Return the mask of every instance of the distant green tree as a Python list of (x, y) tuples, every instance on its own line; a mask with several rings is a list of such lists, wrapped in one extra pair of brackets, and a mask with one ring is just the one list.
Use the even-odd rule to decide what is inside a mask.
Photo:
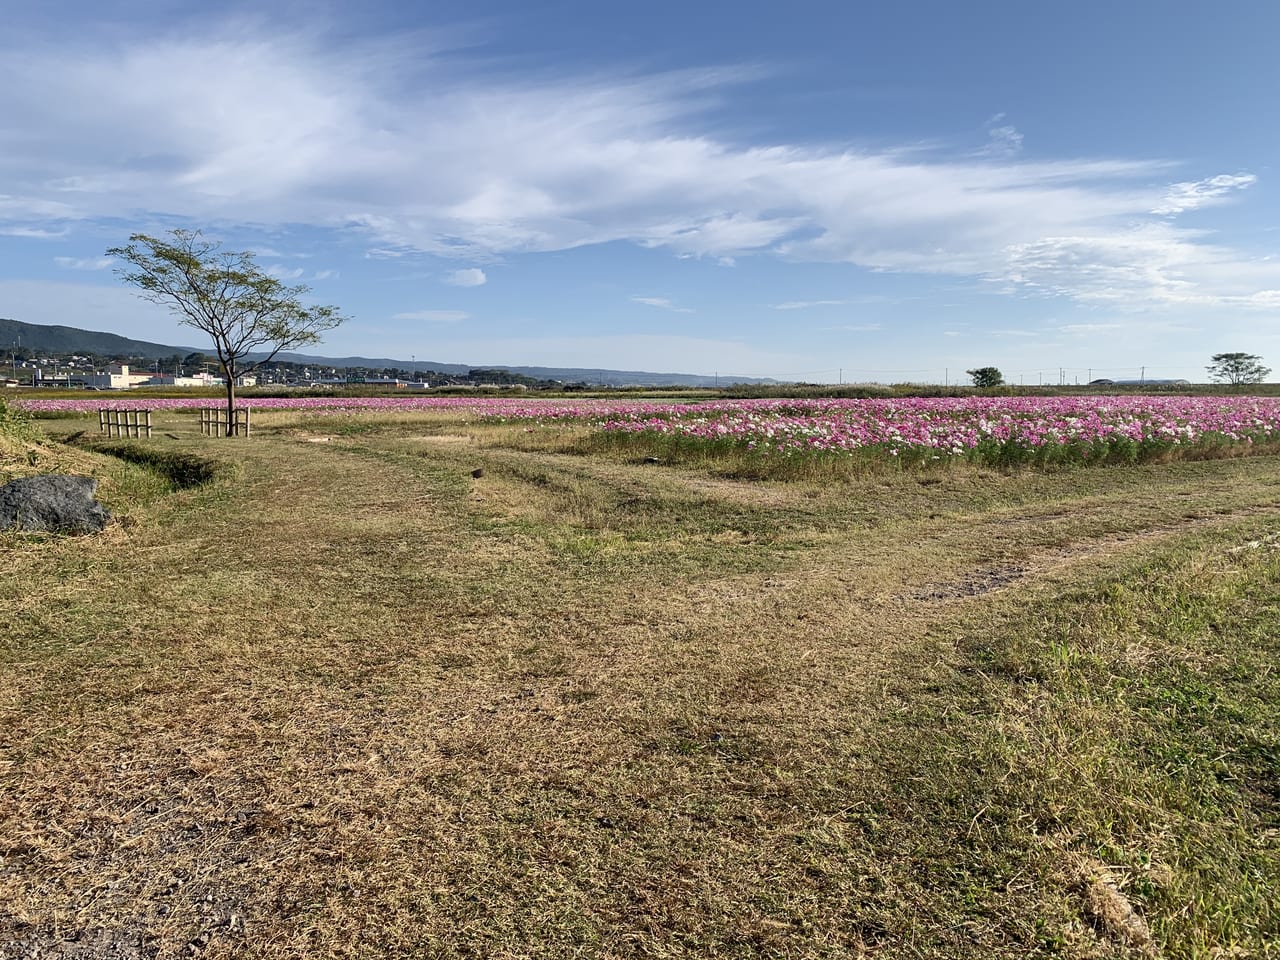
[(997, 367), (991, 366), (978, 368), (965, 371), (972, 379), (974, 387), (985, 388), (1001, 386), (1004, 382), (1003, 375)]
[(1235, 385), (1261, 383), (1272, 371), (1261, 363), (1262, 357), (1242, 352), (1230, 352), (1213, 355), (1206, 369), (1214, 382), (1227, 383)]
[[(165, 239), (135, 233), (127, 246), (109, 248), (106, 253), (123, 264), (116, 272), (125, 282), (139, 288), (141, 297), (169, 308), (181, 322), (205, 332), (211, 339), (225, 383), (229, 433), (233, 431), (236, 380), (271, 359), (282, 350), (320, 342), (322, 333), (338, 326), (346, 319), (334, 306), (306, 306), (301, 299), (310, 291), (305, 285), (289, 286), (258, 268), (251, 252), (221, 252), (220, 244), (204, 239), (199, 231), (172, 230)], [(265, 354), (254, 362), (247, 359), (254, 351)]]

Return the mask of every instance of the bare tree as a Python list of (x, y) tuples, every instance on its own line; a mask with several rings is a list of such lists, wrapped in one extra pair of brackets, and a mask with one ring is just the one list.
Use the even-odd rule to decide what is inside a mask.
[[(222, 252), (220, 243), (204, 239), (200, 231), (177, 230), (162, 238), (133, 233), (127, 246), (110, 248), (106, 252), (124, 263), (116, 272), (126, 282), (139, 288), (141, 297), (169, 308), (182, 323), (205, 332), (212, 340), (225, 385), (229, 436), (235, 431), (235, 381), (275, 357), (280, 351), (320, 342), (321, 334), (340, 325), (346, 319), (334, 306), (306, 306), (301, 299), (310, 291), (306, 285), (289, 286), (258, 268), (252, 252)], [(256, 351), (264, 354), (251, 362), (248, 357)]]

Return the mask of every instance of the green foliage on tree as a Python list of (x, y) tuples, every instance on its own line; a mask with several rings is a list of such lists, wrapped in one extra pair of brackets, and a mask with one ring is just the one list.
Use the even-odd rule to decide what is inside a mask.
[(1004, 382), (1003, 375), (997, 367), (987, 366), (965, 371), (970, 376), (975, 387), (986, 388), (1001, 386)]
[(1261, 363), (1262, 357), (1242, 352), (1217, 353), (1211, 357), (1211, 364), (1206, 368), (1213, 382), (1226, 383), (1236, 385), (1261, 383), (1272, 371)]
[[(229, 433), (234, 420), (236, 380), (273, 358), (279, 351), (320, 342), (322, 333), (336, 327), (346, 319), (334, 306), (308, 306), (302, 302), (309, 289), (306, 285), (289, 286), (259, 269), (251, 252), (223, 252), (219, 243), (204, 239), (200, 231), (172, 230), (165, 239), (135, 233), (127, 246), (110, 248), (106, 252), (124, 263), (116, 272), (126, 282), (139, 288), (141, 297), (169, 308), (181, 322), (204, 332), (211, 338), (220, 371), (225, 379)], [(255, 351), (265, 354), (252, 362), (248, 358)]]

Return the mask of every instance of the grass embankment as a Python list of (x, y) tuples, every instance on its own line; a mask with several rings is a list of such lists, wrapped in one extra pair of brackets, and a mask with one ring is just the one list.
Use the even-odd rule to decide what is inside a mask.
[(174, 451), (164, 441), (120, 440), (111, 441), (85, 435), (84, 431), (50, 437), (26, 415), (4, 404), (0, 397), (0, 485), (15, 479), (43, 474), (69, 474), (94, 477), (99, 480), (98, 498), (114, 511), (127, 511), (152, 504), (176, 490), (209, 482), (224, 474), (230, 479), (235, 473), (234, 464), (191, 451)]
[(186, 422), (165, 424), (174, 452), (237, 459), (241, 475), (142, 503), (123, 539), (5, 543), (0, 588), (9, 630), (0, 651), (0, 951), (63, 955), (566, 957), (1140, 957), (1157, 948), (1169, 958), (1275, 952), (1276, 686), (1277, 485), (1273, 458), (1003, 474), (961, 465), (936, 474), (882, 473), (858, 483), (745, 483), (701, 469), (516, 448), (518, 430), (424, 419), (318, 435), (323, 422), (281, 419), (250, 441), (200, 442)]
[(120, 505), (144, 501), (164, 492), (164, 485), (156, 482), (153, 472), (136, 469), (120, 469), (120, 465), (79, 449), (49, 440), (40, 428), (21, 412), (6, 406), (0, 397), (0, 485), (19, 478), (51, 473), (61, 473), (97, 477), (101, 484), (100, 493), (104, 500)]

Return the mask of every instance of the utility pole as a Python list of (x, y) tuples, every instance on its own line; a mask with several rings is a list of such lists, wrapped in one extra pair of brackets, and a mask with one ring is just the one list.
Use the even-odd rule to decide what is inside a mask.
[(1145, 364), (1141, 368), (1141, 375), (1140, 379), (1142, 385), (1145, 385)]

